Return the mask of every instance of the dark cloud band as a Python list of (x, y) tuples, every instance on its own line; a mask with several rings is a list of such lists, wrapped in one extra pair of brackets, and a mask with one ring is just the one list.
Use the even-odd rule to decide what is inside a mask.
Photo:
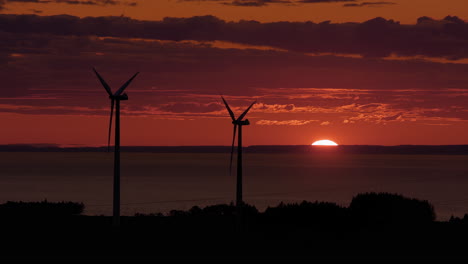
[(218, 40), (244, 44), (269, 46), (286, 50), (305, 53), (329, 53), (356, 54), (366, 57), (411, 56), (441, 57), (453, 60), (468, 58), (468, 52), (466, 48), (468, 44), (468, 24), (458, 17), (447, 17), (442, 20), (436, 20), (425, 17), (419, 18), (416, 24), (408, 25), (403, 25), (398, 22), (378, 17), (362, 23), (341, 23), (285, 22), (263, 23), (252, 21), (227, 22), (212, 16), (206, 16), (186, 18), (166, 18), (161, 21), (143, 21), (122, 17), (92, 17), (80, 18), (66, 15), (56, 16), (12, 15), (0, 15), (0, 30), (5, 32), (20, 33), (30, 33), (81, 36), (105, 36), (129, 38), (140, 38), (178, 41), (182, 40), (213, 41)]

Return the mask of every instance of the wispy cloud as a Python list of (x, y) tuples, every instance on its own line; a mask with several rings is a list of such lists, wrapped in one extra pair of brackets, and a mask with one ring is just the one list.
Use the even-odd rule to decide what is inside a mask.
[(258, 125), (263, 125), (272, 126), (270, 125), (279, 126), (300, 126), (309, 124), (314, 122), (318, 122), (318, 120), (274, 120), (260, 120), (255, 123)]
[(396, 5), (396, 3), (395, 2), (391, 2), (382, 1), (378, 2), (370, 2), (352, 3), (347, 3), (342, 6), (346, 7), (379, 7), (391, 5)]

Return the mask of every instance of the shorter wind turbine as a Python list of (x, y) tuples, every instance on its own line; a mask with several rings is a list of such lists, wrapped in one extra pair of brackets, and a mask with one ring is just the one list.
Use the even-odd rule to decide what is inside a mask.
[(221, 97), (227, 109), (232, 120), (232, 124), (234, 125), (233, 130), (233, 136), (231, 152), (230, 163), (230, 173), (232, 169), (232, 164), (234, 148), (236, 135), (237, 127), (239, 127), (238, 137), (237, 158), (237, 173), (236, 196), (237, 219), (238, 231), (241, 227), (241, 219), (242, 219), (241, 215), (242, 211), (241, 208), (243, 205), (242, 176), (242, 127), (245, 126), (250, 125), (249, 119), (243, 120), (243, 119), (251, 108), (256, 102), (255, 100), (236, 120), (233, 112), (226, 101), (222, 95)]
[(93, 69), (96, 75), (107, 92), (111, 101), (111, 105), (110, 120), (108, 138), (108, 152), (110, 148), (111, 131), (114, 106), (116, 110), (115, 133), (114, 162), (113, 197), (113, 226), (120, 226), (120, 101), (129, 99), (126, 93), (123, 93), (127, 87), (139, 73), (138, 72), (134, 75), (125, 83), (113, 94), (110, 87), (106, 82), (94, 68)]

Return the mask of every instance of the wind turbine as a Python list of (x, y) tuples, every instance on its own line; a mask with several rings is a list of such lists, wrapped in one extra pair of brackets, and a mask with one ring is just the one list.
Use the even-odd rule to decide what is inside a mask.
[(249, 119), (242, 120), (246, 115), (251, 108), (256, 102), (255, 100), (236, 120), (234, 113), (230, 108), (226, 100), (221, 96), (222, 99), (227, 109), (232, 120), (232, 124), (234, 125), (233, 130), (233, 136), (231, 152), (230, 161), (230, 173), (232, 169), (232, 164), (234, 148), (236, 135), (237, 127), (239, 127), (238, 135), (237, 160), (237, 173), (236, 196), (237, 220), (237, 226), (239, 232), (241, 228), (241, 212), (242, 212), (241, 208), (243, 205), (243, 200), (242, 195), (243, 197), (242, 186), (242, 127), (245, 126), (250, 125)]
[(110, 145), (112, 122), (114, 107), (115, 106), (116, 117), (115, 124), (115, 136), (114, 159), (114, 168), (113, 191), (113, 225), (117, 227), (120, 225), (120, 101), (129, 99), (126, 93), (123, 93), (127, 87), (139, 73), (138, 72), (134, 75), (125, 83), (113, 94), (110, 87), (97, 71), (94, 67), (93, 70), (108, 94), (111, 101), (111, 107), (109, 128), (108, 139), (108, 152), (110, 149)]

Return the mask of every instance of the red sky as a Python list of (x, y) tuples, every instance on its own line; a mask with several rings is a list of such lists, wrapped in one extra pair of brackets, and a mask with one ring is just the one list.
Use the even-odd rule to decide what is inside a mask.
[(306, 3), (298, 1), (195, 1), (65, 1), (0, 0), (0, 63), (4, 65), (1, 72), (0, 116), (3, 124), (0, 134), (0, 144), (52, 143), (70, 145), (105, 145), (106, 141), (109, 109), (109, 101), (104, 90), (92, 71), (95, 66), (115, 90), (137, 71), (142, 72), (128, 88), (129, 101), (122, 102), (122, 145), (230, 145), (232, 125), (219, 97), (221, 92), (238, 114), (254, 100), (259, 100), (248, 116), (252, 125), (244, 129), (245, 145), (282, 144), (309, 144), (318, 139), (330, 139), (342, 144), (372, 144), (387, 145), (410, 144), (467, 144), (468, 112), (466, 107), (468, 82), (468, 24), (463, 21), (468, 18), (468, 2), (455, 0), (338, 1), (331, 3)]

